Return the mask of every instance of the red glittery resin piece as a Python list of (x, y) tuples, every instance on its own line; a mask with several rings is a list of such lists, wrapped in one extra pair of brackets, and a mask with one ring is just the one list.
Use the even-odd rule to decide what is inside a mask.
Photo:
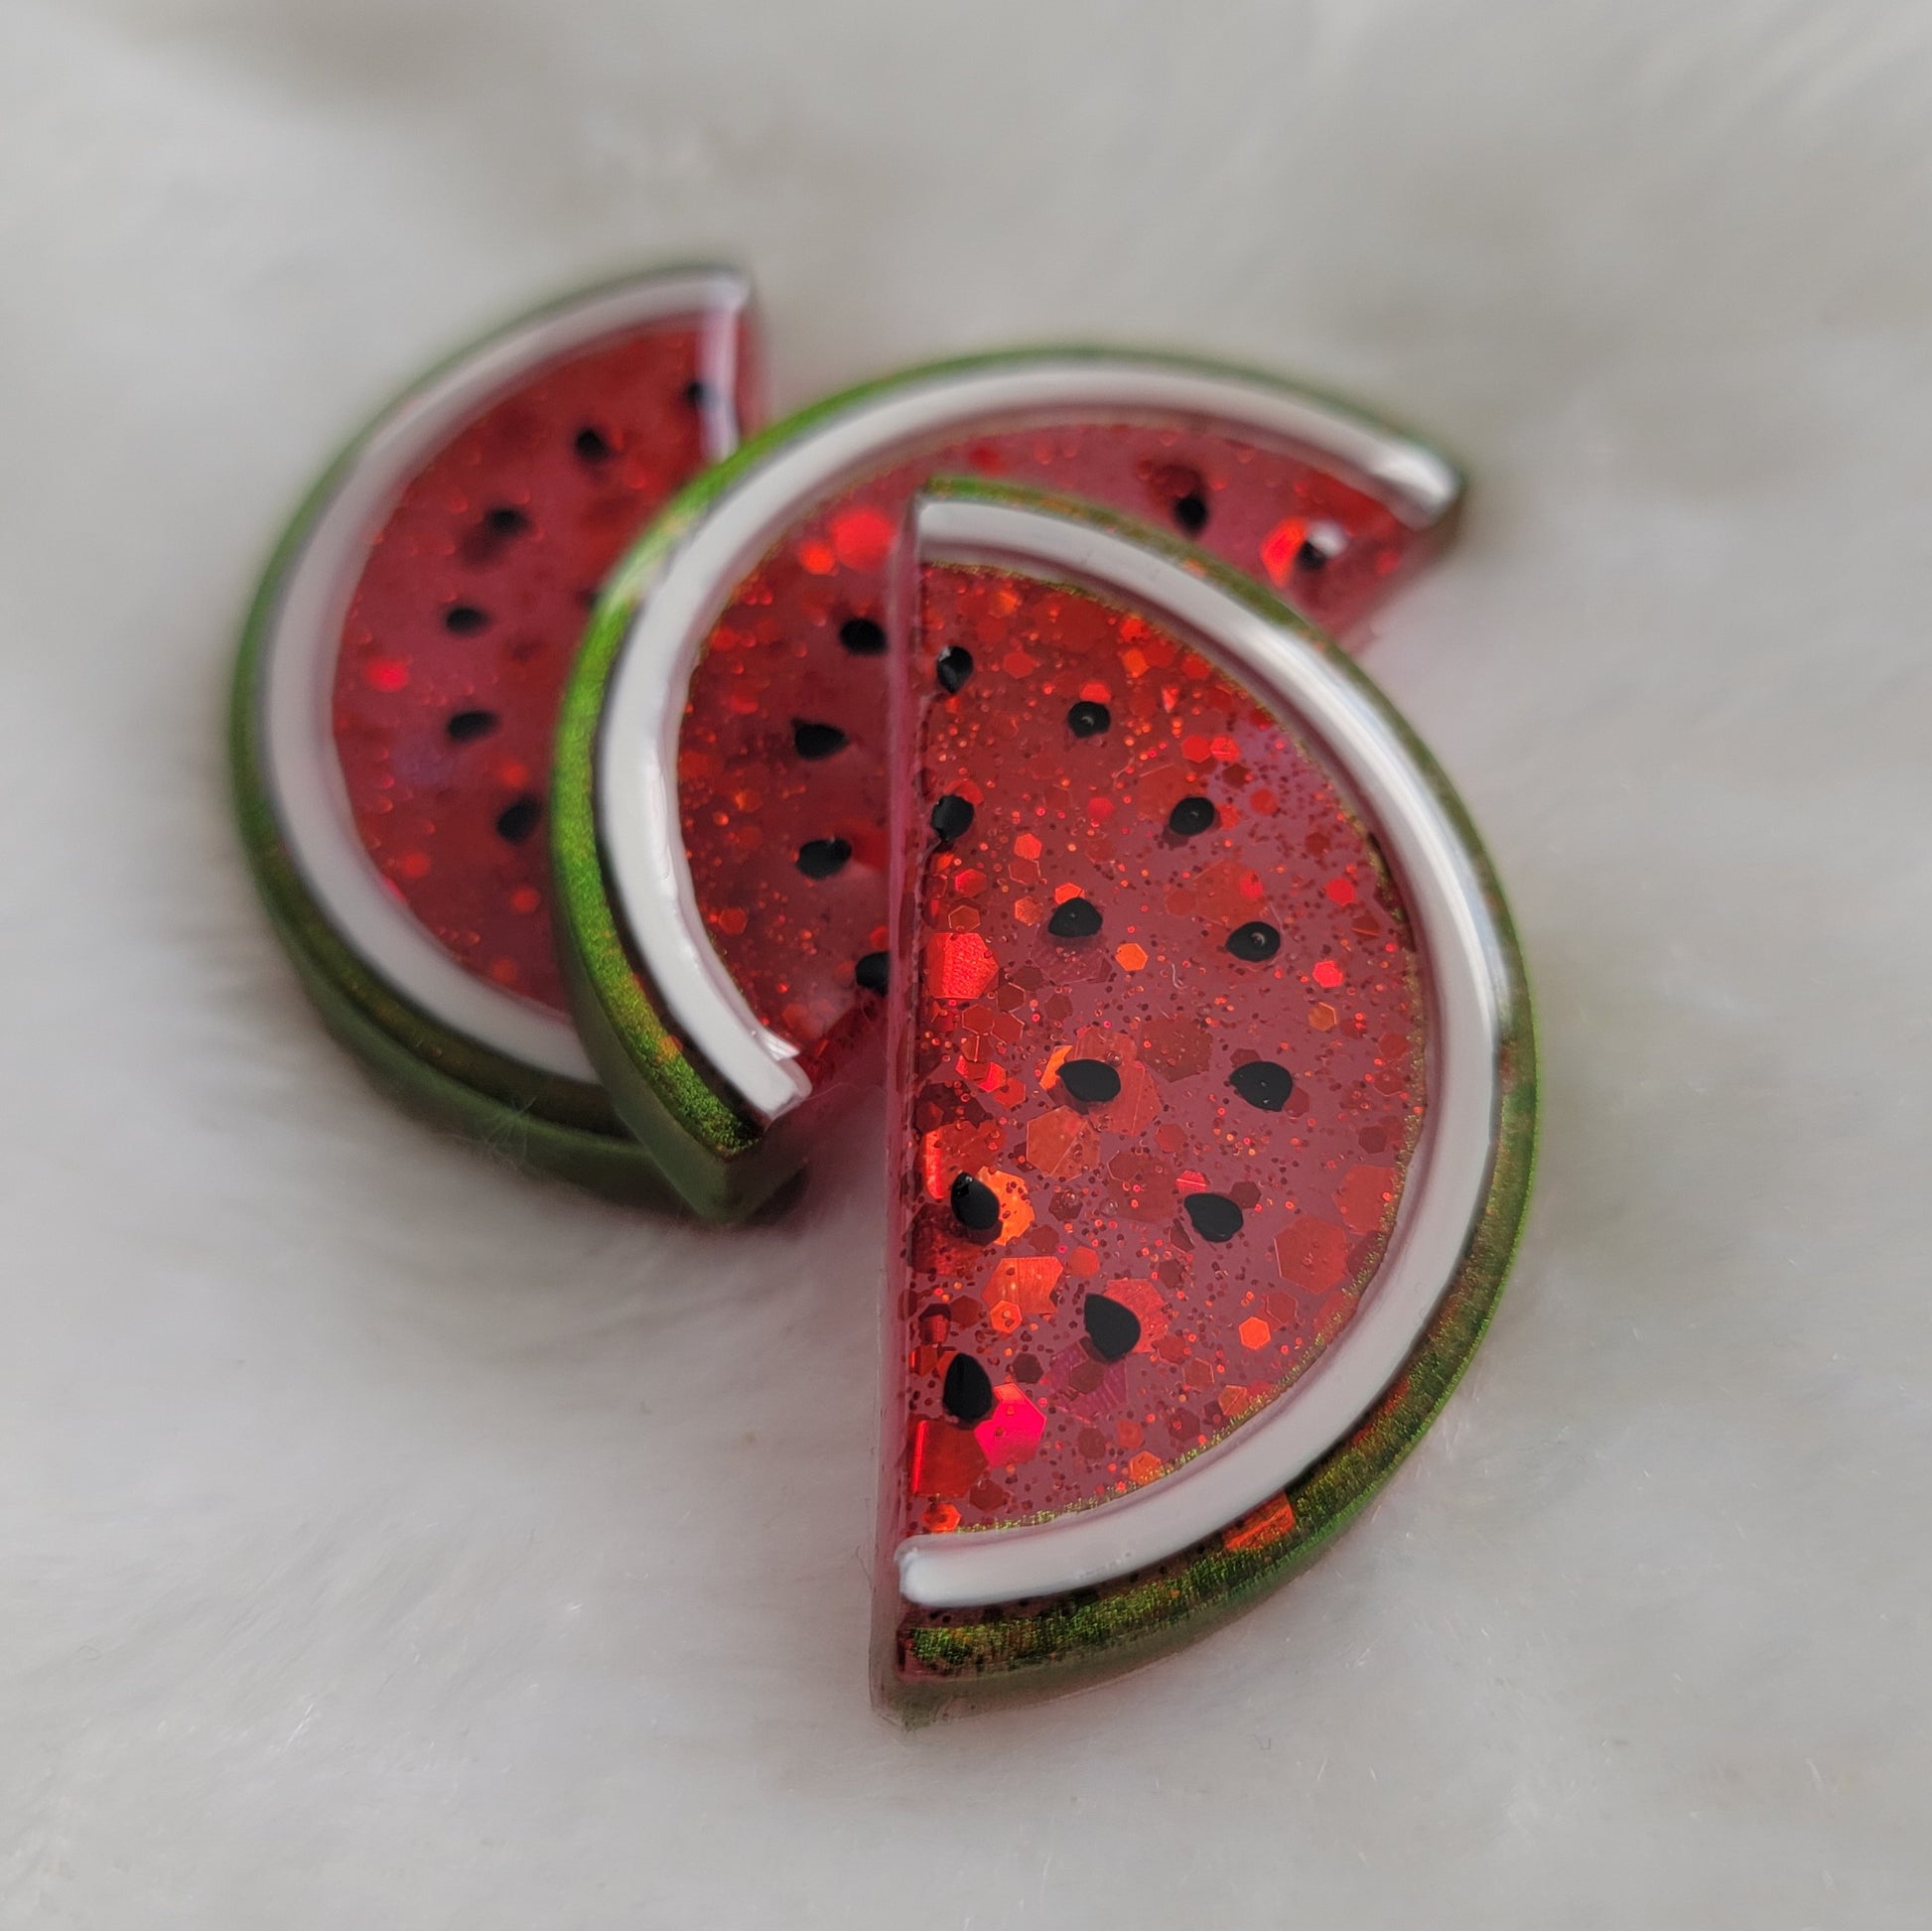
[[(901, 1002), (889, 1104), (889, 1140), (898, 1157), (888, 1306), (889, 1353), (901, 1367), (888, 1429), (904, 1443), (894, 1536), (1009, 1525), (1082, 1509), (1159, 1478), (1280, 1396), (1349, 1321), (1387, 1241), (1423, 1118), (1423, 993), (1410, 921), (1372, 841), (1325, 770), (1280, 723), (1177, 637), (1089, 594), (992, 570), (937, 566), (923, 570), (899, 831), (904, 881), (893, 998)], [(961, 651), (973, 666), (954, 694), (939, 677)]]
[(703, 338), (722, 322), (694, 315), (639, 327), (540, 365), (459, 430), (405, 485), (371, 546), (344, 624), (332, 698), (335, 741), (359, 838), (390, 887), (458, 961), (475, 974), (561, 1012), (566, 1004), (551, 941), (549, 857), (543, 822), (560, 692), (600, 582), (647, 518), (706, 462)]
[(679, 754), (680, 804), (696, 897), (715, 947), (761, 1021), (797, 1046), (814, 1081), (829, 1076), (872, 1028), (877, 1002), (854, 982), (860, 960), (886, 946), (886, 564), (909, 496), (932, 476), (973, 473), (1041, 486), (1157, 519), (1282, 592), (1316, 624), (1341, 634), (1360, 624), (1439, 537), (1409, 529), (1383, 503), (1298, 453), (1207, 428), (1118, 420), (1010, 429), (924, 449), (805, 513), (731, 598), (694, 671)]

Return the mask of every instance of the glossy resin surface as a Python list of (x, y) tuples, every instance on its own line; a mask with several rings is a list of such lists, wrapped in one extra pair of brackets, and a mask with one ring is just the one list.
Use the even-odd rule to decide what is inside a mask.
[(1348, 1323), (1386, 1244), (1425, 1108), (1425, 1014), (1412, 926), (1398, 890), (1336, 780), (1271, 713), (1170, 629), (1085, 592), (992, 569), (934, 565), (921, 571), (919, 642), (911, 670), (914, 802), (904, 854), (911, 1031), (896, 1060), (888, 1139), (898, 1160), (893, 1351), (903, 1367), (900, 1534), (995, 1527), (1080, 1509), (1154, 1480), (1263, 1412)]

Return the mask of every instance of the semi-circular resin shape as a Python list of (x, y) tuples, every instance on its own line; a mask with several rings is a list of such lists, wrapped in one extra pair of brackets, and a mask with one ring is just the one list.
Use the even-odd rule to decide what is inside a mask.
[(336, 464), (283, 541), (249, 619), (236, 687), (233, 751), (244, 829), (264, 898), (331, 1024), (405, 1097), (502, 1151), (621, 1192), (658, 1192), (654, 1168), (610, 1110), (568, 1017), (552, 941), (546, 804), (559, 695), (588, 611), (610, 566), (676, 487), (735, 445), (756, 384), (745, 280), (728, 269), (661, 270), (594, 290), (525, 319), (446, 363), (394, 404)]
[[(877, 1683), (887, 1703), (918, 1710), (1123, 1665), (1189, 1633), (1295, 1564), (1386, 1475), (1466, 1359), (1499, 1284), (1524, 1199), (1532, 1099), (1527, 1008), (1514, 944), (1478, 847), (1426, 756), (1357, 672), (1256, 593), (1108, 519), (1027, 493), (961, 487), (920, 503), (897, 747), (889, 1125), (895, 1179), (885, 1318), (888, 1371)], [(951, 836), (934, 835), (935, 799), (971, 806)], [(1108, 727), (1083, 735), (1082, 705), (1104, 707)], [(974, 664), (965, 680), (940, 673), (962, 651)]]
[(1148, 517), (1281, 591), (1319, 622), (1357, 628), (1391, 588), (1445, 539), (1459, 497), (1459, 478), (1432, 451), (1343, 407), (1255, 374), (1149, 356), (1041, 351), (924, 369), (828, 402), (770, 433), (671, 507), (613, 586), (572, 684), (555, 805), (572, 951), (581, 978), (579, 1022), (620, 1106), (642, 1136), (678, 1145), (664, 1155), (706, 1211), (742, 1212), (798, 1163), (822, 1100), (850, 1081), (854, 1056), (876, 1041), (885, 936), (888, 685), (895, 623), (887, 582), (907, 501), (933, 475), (961, 472), (1046, 485)]

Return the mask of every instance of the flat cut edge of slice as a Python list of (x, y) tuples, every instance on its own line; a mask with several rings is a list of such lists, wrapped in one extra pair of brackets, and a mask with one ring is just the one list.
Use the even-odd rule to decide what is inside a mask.
[[(1303, 1383), (1222, 1443), (1144, 1488), (1041, 1525), (907, 1537), (882, 1555), (875, 1598), (875, 1694), (908, 1722), (1018, 1690), (1053, 1691), (1134, 1665), (1188, 1638), (1303, 1565), (1379, 1487), (1426, 1429), (1469, 1359), (1499, 1296), (1526, 1207), (1534, 1157), (1536, 1080), (1533, 1025), (1521, 953), (1491, 866), (1461, 804), (1427, 750), (1359, 668), (1249, 580), (1112, 512), (1009, 486), (964, 481), (934, 483), (914, 506), (918, 563), (987, 563), (1076, 584), (1180, 624), (1185, 635), (1215, 644), (1218, 621), (1275, 631), (1288, 650), (1268, 675), (1226, 646), (1212, 652), (1224, 669), (1305, 732), (1362, 800), (1418, 921), (1432, 1009), (1432, 1050), (1441, 1068), (1390, 1254), (1358, 1316)], [(1335, 745), (1329, 715), (1311, 716), (1304, 699), (1325, 685), (1345, 711), (1376, 727), (1449, 851), (1448, 902), (1418, 903), (1418, 852), (1391, 822), (1390, 801)], [(1226, 1539), (1246, 1516), (1286, 1499), (1289, 1530), (1241, 1548)], [(1467, 1001), (1453, 1030), (1443, 1023), (1457, 994), (1443, 972), (1444, 912)], [(1409, 1292), (1382, 1301), (1407, 1223), (1411, 1231)], [(1426, 1253), (1413, 1239), (1432, 1187), (1446, 1204)], [(906, 1608), (943, 1617), (908, 1633), (916, 1670), (908, 1676), (899, 1648)], [(899, 1470), (882, 1455), (882, 1520), (891, 1522)], [(1284, 688), (1282, 669), (1298, 663), (1303, 675)], [(908, 1007), (897, 1000), (892, 1023), (902, 1028)]]
[(961, 358), (903, 371), (835, 395), (773, 426), (668, 503), (610, 581), (567, 688), (551, 799), (566, 972), (579, 1033), (621, 1114), (688, 1179), (691, 1204), (707, 1214), (746, 1212), (787, 1176), (801, 1154), (784, 1125), (812, 1091), (792, 1046), (758, 1020), (708, 938), (698, 909), (677, 807), (676, 751), (685, 698), (701, 645), (732, 592), (808, 502), (915, 441), (1035, 410), (1176, 411), (1296, 441), (1361, 480), (1416, 528), (1448, 531), (1463, 493), (1460, 471), (1430, 447), (1354, 406), (1265, 372), (1181, 356), (1118, 348), (1032, 347)]
[[(705, 319), (713, 394), (705, 437), (715, 454), (736, 446), (736, 350), (754, 309), (749, 279), (726, 265), (653, 267), (567, 294), (497, 327), (445, 357), (376, 412), (326, 469), (282, 531), (255, 591), (241, 630), (228, 714), (229, 779), (245, 856), (273, 925), (331, 1031), (366, 1060), (378, 1083), (421, 1113), (527, 1165), (631, 1199), (667, 1199), (653, 1165), (610, 1104), (568, 1019), (471, 977), (386, 893), (357, 839), (329, 740), (327, 692), (358, 532), (451, 432), (533, 368), (612, 334), (685, 316)], [(317, 842), (331, 857), (318, 879)]]

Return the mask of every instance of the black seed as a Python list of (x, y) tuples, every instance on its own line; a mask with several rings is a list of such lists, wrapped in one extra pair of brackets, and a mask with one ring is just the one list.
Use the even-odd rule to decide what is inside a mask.
[(703, 407), (709, 396), (708, 386), (701, 380), (695, 379), (687, 383), (682, 392), (684, 401), (694, 409)]
[(483, 520), (485, 527), (495, 536), (506, 538), (522, 534), (530, 528), (530, 517), (522, 510), (512, 505), (502, 504), (491, 507), (485, 512)]
[(1096, 1352), (1109, 1362), (1124, 1358), (1139, 1344), (1142, 1333), (1141, 1321), (1131, 1309), (1105, 1295), (1090, 1292), (1084, 1299), (1083, 1314), (1087, 1335)]
[(473, 605), (458, 603), (445, 609), (443, 620), (446, 628), (454, 634), (463, 635), (475, 634), (486, 626), (489, 621), (487, 613)]
[(1068, 727), (1077, 738), (1087, 738), (1107, 731), (1111, 723), (1111, 713), (1104, 704), (1083, 700), (1072, 705), (1068, 710), (1066, 720)]
[(1172, 512), (1176, 525), (1187, 534), (1194, 535), (1206, 526), (1209, 515), (1208, 505), (1200, 495), (1191, 492), (1180, 496), (1172, 504)]
[(884, 951), (875, 951), (862, 956), (857, 962), (854, 975), (856, 984), (863, 990), (883, 995), (889, 988), (890, 955)]
[(1218, 814), (1210, 800), (1199, 796), (1190, 796), (1177, 802), (1169, 816), (1168, 827), (1171, 832), (1183, 837), (1192, 837), (1213, 827), (1218, 821)]
[(1119, 1096), (1122, 1084), (1118, 1070), (1104, 1061), (1082, 1058), (1063, 1061), (1059, 1069), (1059, 1080), (1064, 1089), (1077, 1102), (1098, 1104), (1110, 1102)]
[(988, 1231), (998, 1226), (1001, 1218), (999, 1201), (992, 1189), (969, 1173), (960, 1172), (951, 1183), (949, 1201), (954, 1216), (961, 1226), (973, 1231)]
[(1280, 1112), (1292, 1093), (1294, 1081), (1288, 1069), (1274, 1062), (1254, 1060), (1236, 1067), (1230, 1075), (1229, 1084), (1239, 1097), (1261, 1111)]
[(615, 453), (613, 446), (595, 426), (584, 426), (575, 436), (573, 446), (576, 454), (584, 462), (595, 465), (608, 461)]
[(817, 760), (833, 756), (849, 743), (847, 735), (838, 727), (823, 723), (793, 720), (793, 745), (799, 757), (808, 760)]
[(855, 654), (868, 656), (883, 654), (887, 648), (888, 642), (886, 631), (878, 621), (868, 617), (859, 616), (845, 620), (840, 628), (840, 639), (845, 648)]
[(963, 836), (973, 825), (975, 814), (974, 806), (966, 799), (956, 794), (948, 793), (939, 798), (932, 808), (929, 822), (934, 833), (943, 840), (950, 842)]
[(808, 879), (821, 880), (832, 877), (841, 871), (852, 857), (852, 847), (844, 838), (835, 837), (809, 841), (798, 849), (796, 866)]
[(987, 1370), (973, 1357), (962, 1352), (954, 1355), (942, 1382), (941, 1401), (946, 1413), (965, 1425), (977, 1424), (991, 1414), (995, 1405), (993, 1384)]
[(513, 800), (498, 816), (495, 822), (495, 830), (500, 837), (511, 843), (522, 843), (535, 832), (542, 818), (543, 807), (541, 799), (526, 792)]
[(1214, 1192), (1197, 1192), (1184, 1196), (1182, 1203), (1187, 1216), (1201, 1237), (1211, 1243), (1222, 1243), (1230, 1240), (1241, 1231), (1244, 1220), (1242, 1209), (1231, 1198)]
[(454, 743), (468, 743), (489, 735), (497, 729), (499, 721), (496, 713), (483, 709), (472, 709), (453, 714), (446, 722), (446, 733)]
[(1101, 930), (1103, 921), (1101, 911), (1085, 897), (1074, 897), (1058, 903), (1047, 922), (1048, 933), (1059, 938), (1080, 938), (1092, 936)]
[(1305, 540), (1299, 547), (1294, 561), (1297, 568), (1307, 571), (1317, 571), (1323, 568), (1330, 560), (1327, 552), (1311, 540)]
[(938, 681), (948, 694), (956, 694), (973, 674), (974, 660), (970, 652), (958, 644), (947, 647), (938, 657), (935, 669)]
[(1260, 963), (1272, 958), (1280, 950), (1281, 934), (1278, 928), (1264, 921), (1248, 921), (1230, 932), (1225, 942), (1225, 950), (1243, 962)]

